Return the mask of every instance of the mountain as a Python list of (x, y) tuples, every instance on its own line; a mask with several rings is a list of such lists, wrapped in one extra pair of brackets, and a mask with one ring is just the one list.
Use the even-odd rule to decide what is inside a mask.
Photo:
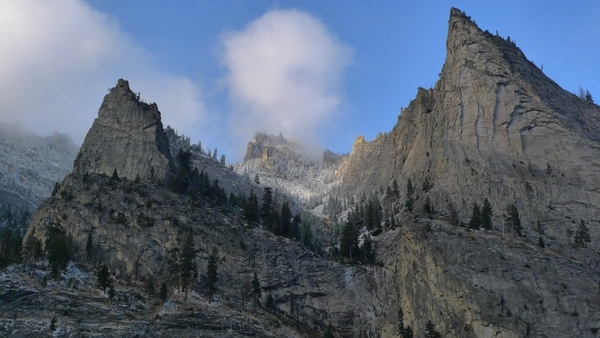
[(33, 212), (42, 201), (49, 196), (55, 183), (63, 179), (65, 175), (69, 173), (72, 168), (73, 160), (77, 152), (77, 147), (67, 136), (56, 133), (50, 136), (42, 137), (25, 131), (18, 127), (10, 125), (0, 125), (0, 205), (4, 207), (12, 207), (21, 212)]
[[(277, 136), (258, 134), (248, 147), (246, 159), (234, 172), (162, 127), (157, 105), (140, 102), (123, 79), (106, 97), (75, 162), (75, 168), (35, 213), (24, 240), (26, 257), (31, 256), (36, 240), (52, 252), (59, 235), (72, 245), (72, 258), (84, 272), (65, 271), (70, 280), (41, 287), (38, 280), (48, 272), (23, 267), (0, 277), (0, 311), (17, 314), (0, 320), (0, 332), (38, 335), (49, 325), (40, 319), (57, 318), (67, 336), (84, 334), (164, 336), (321, 336), (328, 330), (341, 337), (394, 337), (409, 330), (420, 338), (433, 329), (447, 337), (534, 337), (597, 336), (600, 329), (598, 278), (597, 173), (598, 107), (567, 92), (548, 78), (509, 40), (482, 31), (463, 12), (451, 8), (445, 62), (439, 80), (432, 89), (420, 89), (391, 131), (369, 142), (359, 136), (349, 156), (308, 156), (300, 143)], [(266, 193), (258, 198), (268, 200), (269, 183), (298, 195), (320, 203), (342, 199), (347, 221), (337, 247), (320, 256), (303, 245), (305, 226), (295, 232), (272, 211), (258, 223), (251, 215), (269, 209), (254, 207), (251, 195), (260, 187)], [(110, 301), (94, 287), (92, 274), (105, 263), (118, 297)], [(142, 289), (150, 281), (169, 286), (166, 303), (151, 299)], [(197, 277), (190, 273), (191, 287), (184, 293), (183, 266), (196, 266)], [(352, 256), (366, 252), (367, 242), (376, 253), (371, 264)], [(66, 304), (61, 307), (31, 306), (44, 297), (54, 304)], [(367, 222), (374, 212), (395, 222)], [(261, 292), (260, 300), (249, 296), (254, 280)], [(482, 230), (482, 215), (491, 216), (491, 228)], [(218, 283), (210, 282), (211, 266), (218, 268)], [(251, 313), (243, 304), (264, 305)], [(110, 323), (103, 324), (94, 318), (94, 310)], [(252, 183), (251, 170), (258, 174), (258, 182)], [(474, 208), (488, 200), (490, 208)], [(57, 296), (71, 286), (68, 296)], [(268, 205), (280, 209), (279, 200)]]
[[(562, 89), (524, 56), (514, 42), (481, 30), (459, 10), (453, 9), (450, 17), (447, 44), (447, 56), (438, 82), (430, 89), (419, 89), (417, 96), (401, 113), (394, 129), (369, 143), (359, 139), (341, 170), (343, 184), (348, 190), (370, 192), (389, 186), (395, 180), (402, 186), (411, 178), (419, 210), (428, 196), (437, 210), (446, 212), (449, 201), (459, 209), (459, 218), (467, 222), (474, 203), (481, 205), (486, 197), (495, 211), (494, 227), (502, 228), (503, 222), (502, 213), (513, 202), (519, 211), (525, 232), (534, 239), (541, 235), (558, 245), (567, 245), (570, 239), (565, 233), (575, 230), (581, 219), (591, 225), (592, 238), (600, 237), (598, 224), (600, 192), (597, 187), (599, 175), (600, 107)], [(590, 243), (594, 250), (600, 249), (600, 241)]]
[(259, 184), (277, 189), (288, 195), (293, 197), (302, 205), (309, 208), (321, 205), (324, 197), (339, 185), (337, 172), (344, 156), (327, 151), (320, 150), (293, 139), (289, 140), (285, 138), (281, 134), (277, 136), (259, 132), (255, 134), (253, 140), (248, 143), (247, 150), (243, 162), (236, 164), (235, 172), (252, 180), (258, 179)]

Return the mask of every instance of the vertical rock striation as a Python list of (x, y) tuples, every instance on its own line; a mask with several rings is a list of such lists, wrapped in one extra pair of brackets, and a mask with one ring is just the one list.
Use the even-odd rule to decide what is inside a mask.
[(169, 173), (169, 163), (171, 158), (168, 140), (163, 128), (160, 111), (155, 103), (149, 104), (140, 101), (138, 96), (132, 92), (127, 81), (120, 79), (115, 87), (105, 96), (95, 120), (86, 137), (74, 162), (74, 172), (81, 174), (86, 173), (105, 174), (110, 176), (116, 169), (119, 176), (134, 180), (138, 174), (141, 179), (147, 180), (151, 178), (162, 179)]

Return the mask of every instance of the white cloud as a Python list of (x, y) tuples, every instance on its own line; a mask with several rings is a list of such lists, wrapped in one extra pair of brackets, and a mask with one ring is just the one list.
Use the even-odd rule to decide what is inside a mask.
[(284, 136), (298, 138), (306, 142), (316, 143), (317, 128), (327, 122), (338, 110), (342, 101), (341, 81), (344, 69), (350, 64), (352, 51), (329, 32), (322, 22), (309, 14), (296, 10), (272, 10), (251, 23), (242, 31), (230, 32), (223, 37), (224, 63), (228, 70), (226, 81), (230, 91), (230, 95), (236, 106), (236, 113), (232, 114), (230, 121), (233, 133), (241, 142), (247, 142), (256, 131), (275, 133), (283, 132)]
[(132, 90), (141, 92), (143, 98), (158, 103), (165, 124), (171, 124), (182, 132), (190, 133), (193, 122), (205, 116), (200, 87), (188, 78), (173, 75), (154, 66), (148, 52), (120, 30), (116, 22), (104, 14), (92, 8), (81, 0), (0, 0), (0, 94), (0, 121), (21, 123), (35, 132), (46, 134), (56, 131), (69, 133), (77, 142), (82, 141), (97, 114), (98, 109), (108, 87), (113, 87), (119, 77), (129, 80)]

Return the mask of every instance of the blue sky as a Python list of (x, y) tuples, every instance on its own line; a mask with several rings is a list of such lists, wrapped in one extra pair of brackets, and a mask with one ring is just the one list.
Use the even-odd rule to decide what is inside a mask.
[(258, 129), (300, 139), (337, 152), (349, 152), (355, 138), (361, 134), (370, 139), (393, 128), (401, 107), (406, 107), (419, 86), (432, 87), (444, 62), (448, 15), (451, 6), (461, 8), (483, 29), (511, 37), (531, 61), (543, 66), (544, 72), (565, 89), (574, 92), (581, 86), (600, 98), (600, 2), (532, 1), (483, 2), (479, 1), (249, 1), (245, 0), (213, 1), (25, 0), (20, 1), (0, 0), (0, 36), (0, 49), (9, 52), (0, 57), (0, 121), (18, 123), (39, 133), (66, 132), (80, 143), (92, 122), (107, 88), (113, 86), (120, 77), (128, 79), (133, 90), (140, 91), (144, 100), (157, 102), (165, 123), (209, 147), (227, 155), (228, 161), (241, 159), (252, 134)]

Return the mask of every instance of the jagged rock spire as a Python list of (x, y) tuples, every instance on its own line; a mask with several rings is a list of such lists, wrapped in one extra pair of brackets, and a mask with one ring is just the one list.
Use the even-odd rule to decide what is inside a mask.
[(169, 170), (170, 153), (168, 140), (164, 132), (161, 120), (161, 114), (155, 103), (149, 104), (140, 101), (138, 95), (131, 91), (128, 81), (119, 78), (116, 86), (105, 96), (99, 110), (98, 115), (88, 133), (74, 163), (74, 171), (81, 174), (86, 173), (94, 173), (111, 175), (116, 168), (119, 177), (125, 177), (129, 179), (135, 179), (138, 174), (141, 179), (162, 179), (168, 174)]

